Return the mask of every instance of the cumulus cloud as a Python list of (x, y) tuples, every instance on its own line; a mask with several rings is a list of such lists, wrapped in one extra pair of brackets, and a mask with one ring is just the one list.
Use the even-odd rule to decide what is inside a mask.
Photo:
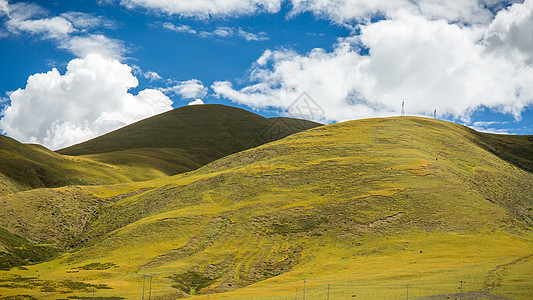
[(197, 99), (193, 101), (188, 103), (188, 106), (195, 105), (202, 105), (204, 104), (203, 100), (199, 99)]
[(533, 1), (528, 0), (521, 4), (516, 4), (505, 10), (499, 12), (490, 26), (485, 36), (484, 41), (491, 50), (498, 51), (504, 55), (511, 55), (513, 54), (521, 56), (531, 64), (533, 61)]
[(326, 18), (340, 24), (353, 21), (366, 22), (370, 21), (372, 17), (381, 16), (389, 17), (400, 9), (408, 10), (414, 14), (420, 14), (431, 20), (445, 19), (451, 22), (458, 22), (466, 24), (486, 24), (491, 22), (493, 16), (492, 9), (496, 9), (503, 3), (513, 2), (514, 1), (490, 0), (449, 0), (445, 1), (439, 0), (360, 0), (356, 1), (348, 0), (290, 0), (293, 6), (292, 15), (304, 12), (310, 12), (318, 16)]
[(166, 92), (174, 94), (179, 96), (184, 99), (188, 99), (203, 98), (207, 96), (208, 90), (203, 84), (200, 80), (194, 79), (183, 81), (179, 82), (176, 84), (167, 88), (159, 89), (163, 92)]
[(136, 121), (168, 110), (172, 108), (172, 101), (160, 91), (151, 89), (142, 90), (136, 96), (127, 91), (139, 85), (137, 79), (132, 73), (132, 68), (116, 60), (108, 59), (96, 54), (91, 54), (84, 58), (71, 60), (68, 65), (66, 73), (62, 76), (56, 68), (46, 73), (35, 74), (29, 77), (26, 87), (10, 94), (10, 105), (3, 111), (3, 117), (0, 121), (0, 128), (6, 134), (22, 142), (29, 142), (42, 144), (52, 149), (56, 149), (71, 145), (92, 138)]
[(154, 10), (161, 13), (171, 15), (177, 15), (189, 17), (197, 17), (202, 18), (217, 17), (232, 16), (249, 15), (261, 12), (275, 13), (279, 11), (283, 0), (206, 0), (202, 1), (194, 0), (182, 0), (178, 1), (158, 0), (120, 0), (120, 4), (128, 8), (133, 8), (142, 7), (148, 9)]
[[(325, 112), (321, 121), (336, 121), (357, 118), (399, 114), (401, 99), (405, 97), (407, 114), (428, 115), (436, 109), (438, 114), (468, 120), (472, 112), (482, 106), (513, 115), (518, 120), (524, 107), (533, 104), (533, 66), (507, 57), (493, 51), (482, 43), (484, 32), (482, 27), (461, 26), (444, 20), (433, 20), (409, 9), (399, 9), (385, 20), (361, 26), (361, 34), (340, 40), (331, 53), (321, 49), (316, 49), (307, 54), (300, 54), (289, 50), (265, 51), (254, 65), (249, 77), (250, 85), (235, 89), (230, 81), (215, 82), (212, 87), (216, 95), (256, 108), (277, 107), (292, 113), (291, 105), (303, 92), (307, 92)], [(522, 8), (527, 7), (532, 0), (526, 0), (525, 4), (513, 4)], [(362, 47), (368, 49), (368, 55), (359, 54)], [(515, 18), (508, 21), (521, 23)]]

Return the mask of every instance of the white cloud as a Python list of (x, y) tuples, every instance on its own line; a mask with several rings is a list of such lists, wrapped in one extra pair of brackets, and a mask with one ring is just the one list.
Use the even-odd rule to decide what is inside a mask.
[(422, 14), (431, 20), (444, 19), (454, 22), (471, 23), (488, 23), (493, 18), (489, 7), (498, 7), (499, 3), (510, 1), (487, 0), (362, 0), (235, 0), (182, 0), (178, 1), (162, 0), (119, 0), (122, 5), (131, 9), (141, 7), (161, 13), (171, 15), (178, 15), (188, 17), (206, 18), (213, 17), (235, 17), (260, 13), (278, 13), (283, 3), (290, 4), (292, 8), (290, 15), (306, 12), (310, 12), (318, 16), (326, 18), (340, 24), (355, 21), (368, 21), (372, 17), (378, 15), (389, 15), (401, 8)]
[(137, 76), (140, 76), (146, 79), (150, 80), (150, 82), (160, 80), (164, 79), (156, 72), (152, 71), (143, 71), (140, 67), (136, 65), (132, 65), (133, 74)]
[(190, 79), (192, 80), (178, 82), (176, 85), (167, 88), (159, 89), (163, 92), (169, 92), (179, 96), (184, 99), (189, 99), (202, 98), (206, 96), (209, 90), (203, 84), (200, 80), (194, 79)]
[(163, 78), (156, 72), (152, 71), (148, 71), (143, 74), (143, 77), (150, 80), (151, 81), (160, 80)]
[[(484, 28), (454, 25), (444, 20), (431, 20), (412, 11), (400, 9), (385, 20), (361, 26), (361, 35), (341, 40), (332, 52), (316, 49), (305, 55), (286, 50), (267, 51), (258, 59), (251, 72), (249, 86), (236, 90), (229, 81), (215, 82), (212, 87), (216, 95), (256, 108), (277, 107), (285, 110), (290, 109), (293, 102), (302, 92), (307, 92), (325, 112), (322, 121), (335, 121), (358, 118), (399, 114), (401, 99), (405, 97), (407, 114), (430, 115), (436, 108), (439, 115), (449, 115), (467, 120), (472, 112), (481, 106), (512, 114), (518, 119), (525, 106), (533, 104), (533, 67), (492, 51), (479, 42), (483, 38)], [(360, 47), (369, 48), (369, 55), (358, 54)]]
[(491, 133), (496, 134), (516, 134), (511, 132), (510, 133), (509, 129), (503, 128), (496, 128), (493, 126), (499, 126), (507, 124), (507, 122), (503, 122), (491, 121), (488, 122), (480, 121), (479, 122), (475, 122), (469, 125), (470, 124), (463, 124), (479, 132)]
[(211, 37), (220, 37), (224, 38), (233, 36), (234, 35), (234, 31), (233, 28), (229, 27), (218, 27), (214, 31), (208, 32), (210, 31), (202, 31), (198, 34), (199, 36), (204, 38)]
[(438, 0), (360, 0), (356, 1), (350, 0), (291, 0), (293, 6), (292, 15), (304, 12), (310, 12), (333, 21), (340, 24), (355, 21), (369, 21), (372, 17), (380, 15), (389, 16), (393, 14), (400, 9), (408, 10), (413, 13), (420, 14), (431, 20), (445, 19), (452, 22), (473, 23), (489, 23), (492, 17), (490, 10), (486, 8), (485, 1), (471, 0), (448, 0), (446, 1)]
[(139, 85), (137, 79), (133, 76), (131, 67), (116, 60), (108, 59), (96, 54), (91, 54), (84, 58), (71, 60), (68, 65), (66, 73), (62, 76), (55, 68), (46, 73), (35, 74), (29, 77), (26, 87), (10, 94), (11, 103), (3, 113), (3, 117), (0, 121), (0, 128), (8, 135), (22, 142), (39, 143), (51, 148), (56, 149), (84, 141), (136, 121), (171, 109), (172, 101), (158, 90), (148, 89), (141, 91), (135, 96), (127, 91)]
[(203, 105), (204, 103), (201, 99), (197, 99), (193, 101), (188, 103), (188, 106), (195, 105)]
[(120, 59), (126, 51), (122, 41), (108, 38), (102, 35), (96, 34), (90, 34), (85, 36), (74, 36), (64, 40), (60, 43), (59, 47), (67, 50), (79, 57), (85, 57), (90, 54), (98, 54), (109, 58)]
[(262, 12), (274, 13), (279, 11), (283, 0), (204, 0), (200, 1), (196, 0), (181, 0), (177, 1), (161, 0), (120, 0), (120, 4), (128, 8), (133, 8), (142, 7), (156, 11), (164, 14), (173, 15), (178, 15), (188, 17), (197, 17), (202, 18), (232, 16), (249, 15)]
[(238, 36), (246, 40), (247, 41), (260, 41), (267, 40), (269, 39), (266, 33), (264, 32), (254, 33), (248, 32), (242, 29), (243, 28), (238, 28), (237, 33)]
[(186, 17), (203, 18), (217, 17), (221, 18), (228, 17), (237, 17), (262, 13), (276, 13), (280, 12), (282, 4), (290, 5), (291, 9), (288, 16), (292, 16), (309, 11), (319, 17), (325, 18), (339, 24), (352, 23), (356, 21), (368, 22), (374, 16), (388, 16), (400, 9), (407, 9), (414, 13), (420, 14), (431, 20), (445, 19), (451, 22), (457, 22), (467, 24), (489, 24), (493, 17), (493, 11), (497, 11), (511, 3), (523, 1), (521, 0), (449, 0), (445, 1), (439, 0), (201, 0), (181, 0), (177, 1), (169, 0), (99, 0), (106, 3), (117, 2), (129, 9), (142, 8), (159, 13), (170, 15), (177, 15)]
[(38, 34), (45, 38), (59, 39), (64, 38), (73, 33), (85, 31), (92, 28), (101, 27), (114, 28), (114, 23), (102, 17), (97, 17), (90, 14), (79, 12), (69, 12), (63, 13), (59, 16), (47, 18), (35, 18), (47, 14), (45, 10), (39, 6), (22, 2), (14, 4), (10, 4), (5, 0), (0, 3), (0, 10), (4, 11), (8, 16), (6, 23), (7, 28), (14, 33), (27, 32), (31, 34)]
[(197, 34), (197, 31), (191, 28), (190, 26), (186, 25), (175, 25), (169, 22), (166, 22), (162, 24), (163, 28), (173, 31), (178, 32), (193, 34)]
[(31, 20), (27, 20), (16, 18), (12, 18), (7, 21), (7, 25), (8, 29), (12, 32), (18, 32), (22, 31), (27, 32), (33, 34), (41, 34), (47, 38), (63, 38), (76, 31), (71, 22), (62, 17), (53, 17), (51, 18), (47, 18)]
[[(22, 2), (11, 4), (4, 0), (0, 0), (0, 11), (8, 16), (5, 23), (7, 30), (13, 34), (27, 33), (40, 36), (43, 39), (50, 39), (56, 43), (59, 48), (67, 50), (79, 57), (84, 57), (89, 54), (93, 53), (102, 55), (112, 58), (121, 58), (126, 51), (123, 42), (108, 38), (100, 34), (89, 34), (88, 30), (101, 27), (110, 28), (115, 28), (114, 22), (108, 20), (103, 17), (97, 17), (90, 14), (79, 12), (67, 12), (57, 16), (47, 18), (43, 18), (47, 13), (44, 9), (37, 5)], [(5, 35), (1, 31), (0, 35)]]
[(196, 35), (203, 38), (228, 38), (237, 36), (248, 41), (263, 41), (269, 39), (268, 35), (264, 32), (255, 33), (246, 31), (240, 27), (236, 28), (224, 26), (217, 27), (215, 30), (209, 31), (204, 30), (198, 31), (194, 29), (187, 25), (175, 25), (171, 23), (167, 22), (161, 24), (163, 28), (172, 31), (182, 33), (186, 33)]
[(490, 26), (485, 36), (485, 42), (491, 50), (500, 52), (503, 55), (508, 55), (517, 54), (528, 60), (530, 64), (533, 63), (533, 1), (527, 0), (520, 4), (515, 4), (505, 10), (499, 12)]
[(79, 12), (68, 12), (60, 15), (67, 20), (72, 23), (72, 25), (78, 29), (83, 29), (83, 30), (96, 28), (101, 27), (111, 28), (112, 29), (116, 27), (115, 23), (100, 16), (94, 16), (90, 14)]
[(7, 15), (9, 15), (9, 9), (7, 0), (0, 0), (0, 16)]

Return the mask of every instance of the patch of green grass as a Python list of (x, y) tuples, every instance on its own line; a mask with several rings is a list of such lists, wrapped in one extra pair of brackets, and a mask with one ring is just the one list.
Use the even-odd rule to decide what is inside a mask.
[(214, 283), (215, 279), (204, 275), (196, 271), (192, 270), (181, 274), (177, 274), (168, 278), (172, 279), (175, 283), (172, 287), (180, 290), (188, 294), (194, 294), (198, 293), (202, 289), (207, 287)]
[(54, 247), (35, 244), (18, 235), (11, 233), (4, 228), (0, 228), (0, 245), (3, 245), (3, 251), (0, 251), (0, 270), (9, 270), (14, 267), (37, 263), (49, 260), (58, 255), (61, 251)]
[(106, 270), (112, 268), (117, 267), (117, 265), (113, 263), (90, 263), (76, 268), (76, 269), (85, 270)]

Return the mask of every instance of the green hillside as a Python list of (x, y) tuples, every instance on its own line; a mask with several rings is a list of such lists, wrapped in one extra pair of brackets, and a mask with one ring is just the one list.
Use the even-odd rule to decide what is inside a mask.
[(276, 118), (268, 119), (241, 109), (220, 105), (205, 105), (179, 108), (125, 127), (87, 142), (54, 152), (38, 145), (24, 144), (5, 136), (0, 135), (0, 195), (36, 188), (65, 186), (70, 185), (95, 185), (120, 183), (158, 178), (193, 170), (221, 157), (275, 140), (300, 131), (319, 126), (320, 124), (304, 120), (285, 118)]
[[(143, 274), (153, 274), (152, 299), (172, 299), (176, 296), (208, 299), (287, 299), (302, 298), (304, 280), (308, 299), (345, 299), (404, 299), (408, 288), (411, 300), (433, 295), (445, 295), (437, 299), (458, 298), (460, 282), (464, 283), (464, 291), (471, 298), (492, 299), (494, 294), (512, 299), (531, 299), (533, 295), (533, 242), (532, 237), (533, 175), (530, 171), (532, 139), (526, 136), (497, 136), (479, 133), (457, 124), (421, 118), (407, 117), (352, 121), (311, 129), (259, 147), (224, 157), (192, 172), (145, 182), (110, 186), (78, 187), (33, 190), (1, 197), (0, 226), (36, 245), (46, 244), (66, 252), (51, 261), (0, 272), (0, 294), (6, 296), (26, 295), (40, 299), (90, 298), (94, 289), (98, 299), (138, 299), (142, 296)], [(505, 148), (522, 149), (506, 152)]]
[(173, 175), (192, 170), (225, 156), (285, 137), (291, 134), (322, 125), (305, 120), (286, 118), (265, 118), (256, 114), (238, 108), (221, 105), (196, 105), (179, 108), (138, 122), (83, 143), (59, 150), (59, 154), (80, 156), (108, 164), (120, 166), (123, 171), (137, 180), (153, 179), (159, 176), (141, 176), (146, 167), (164, 175)]
[(87, 159), (62, 156), (39, 145), (23, 144), (11, 138), (0, 135), (0, 195), (30, 189), (48, 187), (56, 187), (70, 185), (85, 185), (108, 184), (123, 182), (129, 182), (132, 181), (110, 166), (95, 162)]

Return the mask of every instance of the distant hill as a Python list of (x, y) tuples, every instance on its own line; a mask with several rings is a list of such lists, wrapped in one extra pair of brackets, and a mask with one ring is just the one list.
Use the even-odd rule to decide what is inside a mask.
[(0, 135), (0, 195), (29, 189), (57, 187), (71, 185), (91, 185), (121, 183), (146, 180), (172, 175), (196, 169), (212, 161), (227, 155), (272, 141), (300, 131), (321, 125), (310, 121), (286, 118), (265, 118), (258, 115), (241, 109), (220, 105), (203, 105), (179, 108), (141, 121), (83, 143), (54, 152), (39, 145), (23, 144), (11, 138)]
[(465, 291), (489, 299), (490, 294), (515, 299), (532, 299), (533, 295), (533, 173), (528, 169), (533, 159), (529, 154), (533, 144), (531, 137), (481, 134), (461, 125), (432, 119), (406, 117), (351, 121), (315, 128), (219, 159), (191, 172), (150, 181), (111, 186), (71, 187), (26, 191), (1, 198), (0, 223), (9, 239), (24, 238), (34, 247), (55, 244), (57, 248), (70, 251), (48, 262), (0, 273), (2, 296), (31, 295), (37, 298), (62, 299), (74, 289), (77, 296), (90, 297), (91, 288), (96, 286), (98, 297), (121, 297), (132, 299), (141, 297), (142, 274), (153, 274), (152, 298), (159, 299), (194, 296), (203, 300), (209, 292), (215, 299), (294, 299), (296, 293), (301, 299), (304, 280), (308, 299), (326, 299), (327, 292), (334, 299), (404, 299), (408, 285), (409, 296), (418, 299), (437, 294), (445, 295), (434, 299), (459, 298), (459, 284), (463, 281)]
[(322, 124), (305, 120), (286, 118), (266, 118), (242, 109), (221, 105), (194, 105), (175, 109), (130, 125), (85, 142), (56, 151), (61, 155), (81, 156), (104, 163), (118, 166), (131, 177), (138, 180), (149, 179), (145, 177), (141, 178), (136, 178), (141, 171), (148, 168), (166, 175), (172, 175), (192, 170), (225, 156), (285, 137), (291, 134), (319, 126)]
[(86, 185), (109, 184), (132, 181), (110, 166), (106, 165), (82, 158), (74, 158), (62, 156), (39, 145), (27, 144), (23, 144), (11, 138), (0, 135), (0, 195), (34, 188), (55, 187), (70, 185)]

